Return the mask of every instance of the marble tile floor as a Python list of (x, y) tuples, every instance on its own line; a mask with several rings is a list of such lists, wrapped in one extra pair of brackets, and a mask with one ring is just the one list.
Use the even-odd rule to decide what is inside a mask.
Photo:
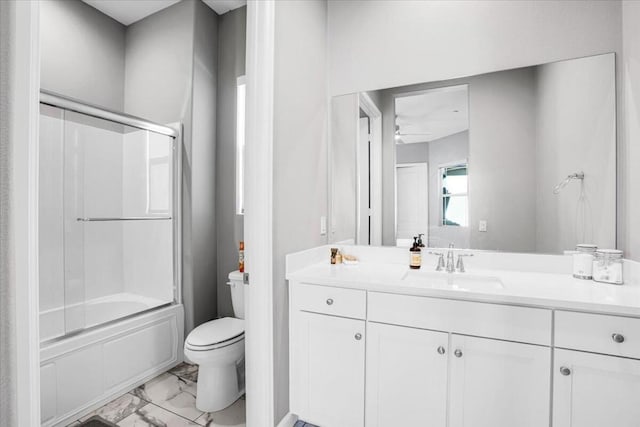
[(197, 426), (220, 427), (245, 427), (245, 403), (244, 396), (227, 408), (221, 411), (210, 413), (199, 411), (195, 406), (195, 399), (197, 376), (198, 370), (196, 365), (183, 363), (156, 377), (139, 387), (127, 393), (69, 425), (69, 427), (76, 427), (81, 426), (82, 422), (96, 415), (119, 426), (126, 427), (178, 427)]

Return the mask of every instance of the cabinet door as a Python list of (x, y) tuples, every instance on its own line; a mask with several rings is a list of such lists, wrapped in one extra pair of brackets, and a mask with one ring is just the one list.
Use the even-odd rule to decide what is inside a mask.
[(366, 401), (366, 427), (428, 426), (433, 427), (446, 427), (447, 371), (448, 333), (438, 332), (369, 322), (367, 326)]
[(451, 366), (451, 375), (449, 405), (450, 427), (548, 427), (550, 422), (550, 404), (551, 350), (547, 347), (457, 335), (452, 335), (450, 360)]
[(554, 374), (554, 382), (553, 427), (600, 427), (604, 426), (627, 427), (637, 427), (640, 422), (640, 361), (631, 359), (587, 353), (583, 352), (557, 349), (555, 353)]
[(291, 373), (299, 378), (296, 391), (302, 395), (297, 397), (300, 409), (299, 417), (308, 422), (324, 427), (358, 427), (364, 425), (365, 321), (303, 312), (298, 312), (296, 330), (297, 339), (296, 348), (296, 372)]

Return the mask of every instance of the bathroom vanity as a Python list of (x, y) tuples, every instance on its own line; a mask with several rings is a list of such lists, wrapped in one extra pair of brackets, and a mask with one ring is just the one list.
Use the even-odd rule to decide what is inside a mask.
[(358, 265), (331, 265), (328, 260), (329, 246), (288, 256), (287, 263), (290, 297), (290, 411), (306, 421), (322, 426), (371, 427), (414, 425), (511, 427), (538, 426), (634, 426), (640, 418), (640, 294), (635, 263), (625, 263), (628, 283), (619, 287), (571, 278), (571, 258), (562, 256), (475, 252), (465, 273), (434, 272), (438, 257), (427, 256), (420, 271), (408, 269), (408, 255), (404, 249), (349, 246), (343, 251), (357, 254), (361, 261)]

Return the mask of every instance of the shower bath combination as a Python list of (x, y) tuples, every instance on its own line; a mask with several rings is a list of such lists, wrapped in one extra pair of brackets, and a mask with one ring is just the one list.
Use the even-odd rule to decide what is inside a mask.
[(42, 424), (52, 425), (73, 419), (78, 413), (107, 399), (119, 390), (126, 390), (142, 381), (182, 361), (183, 309), (181, 303), (180, 266), (180, 132), (175, 129), (43, 91), (40, 100), (39, 185), (39, 252)]

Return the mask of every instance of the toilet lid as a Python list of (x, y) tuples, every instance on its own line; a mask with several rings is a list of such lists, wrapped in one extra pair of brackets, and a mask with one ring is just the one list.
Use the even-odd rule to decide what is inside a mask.
[(187, 344), (194, 346), (209, 346), (227, 341), (237, 337), (244, 333), (244, 321), (241, 319), (226, 317), (204, 323), (191, 331), (186, 340)]

